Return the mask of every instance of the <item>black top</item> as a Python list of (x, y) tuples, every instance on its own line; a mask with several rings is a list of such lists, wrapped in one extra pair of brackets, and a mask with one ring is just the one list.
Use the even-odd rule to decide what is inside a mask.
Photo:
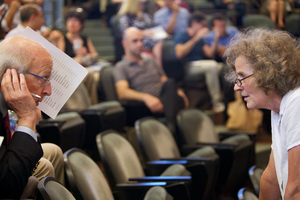
[[(71, 41), (65, 36), (67, 35), (64, 35), (65, 43), (65, 53), (68, 55), (73, 58), (74, 57), (76, 57), (75, 52), (73, 50), (73, 45)], [(83, 46), (87, 48), (87, 52), (89, 53), (89, 50), (87, 44), (87, 37), (83, 36), (79, 36), (82, 38), (83, 42)]]

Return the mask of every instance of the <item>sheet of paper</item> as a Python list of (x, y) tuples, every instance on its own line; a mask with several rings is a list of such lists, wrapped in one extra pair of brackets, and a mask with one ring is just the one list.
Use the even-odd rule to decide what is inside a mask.
[(164, 39), (168, 37), (168, 35), (165, 30), (164, 30), (162, 26), (157, 26), (149, 29), (146, 29), (150, 31), (154, 34), (153, 35), (152, 37), (155, 39)]
[(87, 75), (88, 71), (74, 60), (52, 44), (40, 35), (28, 27), (27, 27), (21, 35), (36, 41), (48, 50), (51, 55), (53, 60), (53, 64), (52, 75), (50, 81), (52, 88), (52, 95), (45, 97), (42, 101), (37, 107), (52, 118), (55, 119), (58, 113), (69, 98), (85, 77)]

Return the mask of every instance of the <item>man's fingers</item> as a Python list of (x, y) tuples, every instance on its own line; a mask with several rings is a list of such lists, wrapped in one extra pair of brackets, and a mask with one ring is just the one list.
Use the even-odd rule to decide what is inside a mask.
[(20, 74), (20, 87), (21, 91), (25, 91), (28, 90), (26, 81), (25, 76), (24, 74)]
[(1, 89), (4, 93), (4, 91), (11, 92), (13, 89), (11, 83), (11, 70), (9, 69), (7, 69), (3, 76), (1, 84)]
[(14, 69), (11, 70), (12, 76), (12, 81), (13, 89), (18, 92), (19, 90), (20, 92), (20, 86), (18, 74), (16, 70)]

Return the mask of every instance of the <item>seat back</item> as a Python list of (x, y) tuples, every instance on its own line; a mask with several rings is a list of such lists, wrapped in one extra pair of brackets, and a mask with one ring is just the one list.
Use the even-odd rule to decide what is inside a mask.
[(107, 66), (109, 67), (105, 67), (100, 70), (100, 79), (98, 83), (98, 88), (103, 96), (104, 100), (108, 101), (112, 100), (116, 100), (118, 99), (117, 97), (114, 80), (113, 76), (113, 72), (114, 68), (113, 66)]
[(154, 160), (158, 160), (161, 158), (180, 158), (181, 156), (173, 135), (165, 125), (154, 118), (147, 117), (136, 121), (135, 128), (138, 140), (145, 159), (150, 161)]
[(65, 113), (62, 113), (57, 116), (55, 120), (64, 121), (66, 121), (65, 122), (60, 129), (61, 135), (61, 141), (60, 146), (63, 152), (64, 152), (74, 147), (81, 148), (83, 148), (84, 144), (84, 140), (86, 132), (86, 124), (83, 118), (76, 112), (69, 112)]
[(179, 129), (180, 134), (183, 142), (183, 144), (196, 144), (200, 142), (218, 143), (219, 141), (218, 135), (216, 134), (215, 129), (214, 123), (208, 115), (202, 111), (198, 109), (193, 108), (191, 109), (181, 109), (177, 115), (177, 122)]
[(118, 183), (126, 183), (130, 177), (141, 177), (145, 176), (142, 166), (138, 157), (134, 149), (130, 143), (122, 136), (121, 136), (119, 132), (112, 130), (108, 130), (98, 134), (96, 137), (97, 146), (109, 181), (112, 188)]
[(157, 186), (150, 188), (147, 192), (144, 198), (144, 200), (173, 200), (173, 197), (170, 195), (168, 193), (165, 188), (164, 188), (160, 186)]
[(221, 143), (226, 144), (230, 144), (237, 145), (233, 152), (232, 151), (232, 155), (226, 155), (229, 157), (224, 156), (223, 159), (227, 159), (225, 160), (227, 161), (221, 160), (221, 167), (223, 161), (227, 163), (228, 163), (228, 160), (232, 160), (232, 161), (229, 172), (228, 172), (227, 176), (223, 190), (227, 192), (227, 193), (236, 194), (240, 186), (244, 184), (248, 179), (249, 181), (248, 169), (250, 168), (254, 151), (254, 146), (248, 135), (244, 134), (238, 134), (236, 135), (228, 138), (222, 141)]
[(275, 28), (275, 24), (274, 23), (270, 18), (269, 16), (261, 14), (249, 14), (245, 16), (243, 20), (243, 27), (245, 28), (249, 27), (262, 28), (274, 29)]
[(238, 194), (237, 195), (239, 200), (258, 200), (258, 198), (250, 189), (246, 188), (241, 188), (238, 192)]
[(300, 32), (299, 31), (300, 18), (300, 14), (298, 13), (294, 13), (289, 15), (286, 17), (286, 27), (287, 31), (288, 31), (292, 34), (296, 36), (298, 36)]
[(62, 185), (59, 181), (52, 177), (46, 177), (42, 179), (41, 179), (38, 184), (38, 189), (41, 195), (44, 200), (67, 200), (65, 199), (71, 200), (75, 200), (74, 196)]
[[(111, 191), (104, 176), (102, 172), (98, 166), (86, 153), (79, 149), (74, 148), (64, 153), (65, 168), (67, 176), (67, 182), (70, 186), (76, 195), (76, 187), (70, 185), (75, 183), (80, 193), (84, 199), (112, 200), (114, 199), (112, 195)], [(76, 197), (77, 199), (81, 199), (81, 197)]]
[(62, 108), (62, 110), (81, 110), (86, 109), (91, 105), (92, 105), (90, 97), (86, 87), (84, 84), (84, 83), (79, 84), (79, 85), (71, 96)]
[(263, 169), (259, 167), (254, 165), (254, 166), (251, 167), (248, 172), (249, 174), (250, 179), (256, 195), (258, 196), (259, 195), (260, 187), (260, 181), (262, 174), (264, 171)]
[(184, 61), (178, 59), (174, 57), (173, 53), (174, 49), (174, 40), (165, 40), (163, 44), (162, 51), (162, 62), (163, 68), (167, 76), (167, 77), (172, 78), (177, 82), (182, 81), (184, 77)]
[(206, 166), (207, 180), (206, 187), (204, 191), (203, 198), (201, 199), (214, 199), (214, 198), (216, 194), (216, 189), (219, 176), (220, 165), (220, 161), (219, 156), (216, 152), (213, 147), (209, 146), (206, 146), (196, 150), (187, 156), (187, 157), (194, 158), (209, 158), (212, 160), (211, 161), (206, 163), (207, 168)]

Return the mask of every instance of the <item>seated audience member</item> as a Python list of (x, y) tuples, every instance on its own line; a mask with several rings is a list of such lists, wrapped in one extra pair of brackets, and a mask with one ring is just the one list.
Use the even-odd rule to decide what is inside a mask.
[[(55, 45), (64, 52), (71, 57), (80, 64), (86, 67), (96, 63), (99, 59), (98, 54), (92, 42), (88, 37), (81, 35), (81, 31), (83, 30), (85, 21), (86, 15), (82, 8), (73, 7), (66, 10), (65, 17), (67, 32), (64, 36), (62, 34)], [(88, 75), (83, 81), (89, 93), (91, 100), (92, 104), (98, 103), (97, 85), (97, 81), (93, 74), (93, 71), (89, 71)]]
[(213, 46), (215, 41), (216, 41), (216, 37), (220, 36), (219, 37), (217, 48), (215, 54), (215, 59), (218, 61), (222, 61), (222, 58), (226, 48), (226, 45), (228, 45), (231, 39), (238, 33), (238, 29), (234, 26), (230, 26), (226, 27), (226, 20), (225, 16), (221, 13), (216, 13), (212, 15), (211, 24), (211, 30), (205, 38), (205, 43), (209, 45), (209, 46)]
[(1, 21), (1, 27), (6, 34), (8, 32), (14, 28), (19, 24), (21, 24), (20, 13), (20, 9), (22, 8), (22, 4), (31, 3), (35, 3), (39, 5), (41, 5), (43, 4), (43, 0), (36, 0), (38, 1), (32, 0), (4, 0), (4, 5), (3, 3), (4, 9), (5, 11)]
[(179, 6), (179, 5), (175, 3), (175, 0), (164, 0), (166, 5), (154, 13), (154, 21), (156, 25), (159, 25), (163, 27), (168, 34), (172, 35), (176, 35), (187, 28), (188, 27), (188, 23), (189, 17), (190, 15), (188, 10)]
[(144, 12), (143, 11), (144, 6), (144, 2), (139, 0), (125, 0), (127, 1), (123, 1), (119, 11), (117, 15), (119, 15), (120, 16), (118, 26), (119, 32), (122, 33), (129, 27), (135, 27), (141, 30), (144, 36), (144, 49), (152, 52), (156, 60), (160, 67), (162, 66), (161, 62), (162, 54), (162, 46), (163, 42), (162, 41), (157, 39), (153, 39), (152, 35), (153, 34), (146, 29), (152, 28), (156, 25), (150, 15)]
[(63, 51), (75, 60), (80, 64), (84, 66), (89, 66), (93, 63), (98, 61), (98, 54), (92, 42), (88, 37), (81, 35), (83, 29), (86, 16), (82, 8), (71, 8), (66, 11), (65, 16), (66, 25), (67, 33), (58, 41), (57, 47)]
[(216, 112), (220, 112), (224, 111), (225, 107), (222, 101), (222, 97), (220, 88), (219, 73), (218, 71), (223, 67), (214, 60), (204, 60), (206, 56), (207, 58), (213, 58), (217, 49), (217, 45), (219, 40), (219, 34), (215, 39), (213, 46), (205, 45), (204, 40), (210, 30), (206, 26), (206, 22), (205, 15), (195, 12), (191, 16), (189, 20), (189, 27), (184, 31), (177, 35), (174, 40), (174, 51), (175, 55), (178, 59), (182, 59), (188, 61), (186, 78), (196, 80), (199, 74), (204, 74), (206, 83), (210, 96), (212, 100), (213, 110)]
[(20, 35), (21, 35), (25, 28), (28, 26), (35, 31), (41, 30), (40, 29), (44, 23), (43, 14), (41, 7), (36, 4), (25, 4), (20, 10), (20, 15), (21, 23), (19, 24), (14, 28), (10, 31), (8, 33), (5, 37), (5, 39), (6, 39), (13, 36)]
[[(54, 43), (58, 40), (61, 34), (60, 31), (56, 30), (51, 31), (44, 26), (43, 27), (44, 23), (43, 12), (41, 8), (38, 4), (30, 3), (26, 3), (24, 6), (20, 7), (18, 14), (18, 18), (21, 20), (19, 24), (15, 27), (10, 30), (6, 35), (4, 39), (6, 39), (12, 36), (19, 35), (23, 32), (26, 27), (28, 26), (35, 31), (36, 31), (49, 40)], [(42, 28), (44, 32), (42, 34), (41, 32)]]
[(188, 101), (182, 90), (178, 89), (175, 81), (171, 79), (168, 79), (163, 71), (156, 63), (152, 56), (142, 56), (143, 44), (143, 32), (135, 27), (131, 27), (125, 30), (122, 43), (125, 51), (125, 55), (122, 60), (117, 63), (114, 70), (115, 85), (118, 97), (121, 100), (131, 100), (142, 101), (154, 113), (160, 113), (164, 112), (168, 121), (167, 125), (174, 134), (176, 130), (175, 126), (176, 120), (176, 115), (179, 110), (185, 106), (188, 107)]
[[(51, 95), (51, 84), (46, 81), (50, 78), (53, 64), (52, 58), (46, 49), (36, 42), (27, 38), (20, 36), (14, 36), (5, 40), (0, 43), (0, 77), (1, 81), (0, 106), (0, 115), (2, 119), (0, 126), (0, 185), (1, 189), (0, 196), (1, 199), (20, 199), (29, 177), (33, 175), (39, 179), (49, 175), (54, 176), (64, 183), (64, 168), (62, 153), (61, 149), (55, 145), (49, 144), (41, 145), (37, 140), (36, 127), (41, 117), (41, 112), (37, 107), (44, 97)], [(18, 117), (17, 128), (12, 134), (9, 127), (8, 109), (14, 111)], [(41, 96), (41, 98), (33, 97), (32, 93)], [(22, 198), (28, 198), (28, 196), (22, 196)], [(27, 195), (29, 191), (24, 191)], [(43, 154), (46, 159), (42, 158)]]

